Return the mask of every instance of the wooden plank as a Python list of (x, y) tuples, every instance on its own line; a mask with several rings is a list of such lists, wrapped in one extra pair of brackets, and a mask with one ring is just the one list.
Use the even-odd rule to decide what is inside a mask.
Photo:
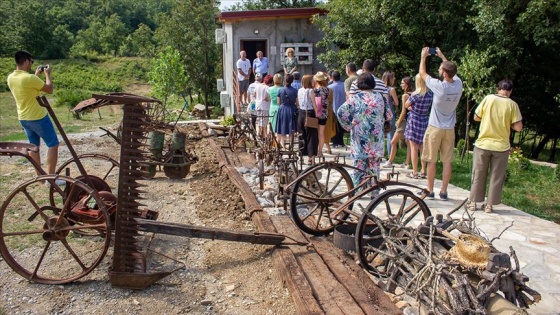
[[(329, 268), (315, 250), (311, 248), (299, 246), (289, 246), (303, 270), (308, 280), (311, 284), (319, 303), (326, 314), (366, 314), (359, 305), (348, 292), (344, 286), (333, 274)], [(297, 239), (306, 238), (287, 216), (276, 216), (271, 218), (278, 232)], [(318, 239), (314, 237), (309, 239), (314, 242)]]
[(315, 249), (325, 262), (338, 280), (344, 285), (346, 289), (353, 298), (360, 306), (366, 314), (402, 314), (402, 311), (395, 306), (384, 292), (371, 281), (365, 270), (355, 263), (355, 260), (343, 250), (335, 246), (328, 240), (324, 238), (315, 238), (313, 242)]
[(314, 315), (325, 314), (315, 297), (313, 290), (304, 273), (300, 267), (292, 251), (286, 247), (279, 247), (274, 250), (273, 255), (273, 263), (285, 285), (287, 287), (294, 302), (294, 306), (299, 314), (305, 314)]

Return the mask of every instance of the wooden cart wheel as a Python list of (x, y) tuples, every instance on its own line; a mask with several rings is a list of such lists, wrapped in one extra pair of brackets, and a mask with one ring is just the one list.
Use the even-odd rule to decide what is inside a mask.
[[(326, 235), (333, 231), (335, 226), (343, 222), (348, 218), (349, 213), (339, 209), (338, 207), (354, 196), (353, 192), (349, 192), (353, 187), (353, 183), (351, 178), (347, 171), (341, 166), (329, 164), (322, 164), (305, 171), (294, 184), (291, 192), (290, 203), (290, 209), (292, 214), (292, 218), (298, 227), (307, 233), (314, 235)], [(346, 210), (351, 210), (353, 205), (350, 203)]]
[[(69, 177), (53, 175), (45, 175), (26, 182), (16, 188), (7, 196), (0, 209), (0, 251), (6, 263), (16, 272), (31, 282), (47, 284), (58, 284), (69, 283), (87, 275), (102, 261), (110, 245), (111, 232), (111, 222), (104, 202), (98, 193), (83, 182)], [(53, 192), (44, 184), (47, 180), (51, 185), (55, 185), (55, 179), (66, 184), (54, 188), (54, 204), (50, 203), (49, 196)]]
[(406, 226), (416, 226), (424, 222), (432, 214), (424, 201), (409, 190), (400, 188), (386, 191), (382, 193), (369, 204), (359, 220), (355, 236), (355, 244), (360, 263), (367, 271), (379, 277), (386, 277), (391, 270), (391, 260), (387, 258), (392, 255), (391, 250), (386, 247), (383, 240), (383, 234), (391, 235), (391, 231), (379, 226), (378, 222), (383, 222), (394, 223)]
[(232, 152), (235, 152), (240, 144), (246, 140), (242, 139), (244, 136), (243, 132), (241, 131), (239, 125), (235, 125), (230, 128), (230, 129), (227, 140), (228, 144), (229, 147)]

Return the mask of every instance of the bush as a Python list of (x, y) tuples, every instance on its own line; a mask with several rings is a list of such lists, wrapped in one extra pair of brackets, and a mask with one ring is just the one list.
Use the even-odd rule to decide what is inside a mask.
[(517, 166), (520, 170), (527, 170), (531, 167), (531, 163), (529, 159), (523, 156), (521, 148), (517, 147), (516, 147), (512, 149), (512, 152), (509, 157), (508, 162), (509, 164)]
[(226, 126), (230, 126), (235, 125), (235, 120), (233, 116), (231, 115), (227, 116), (226, 115), (220, 123), (221, 125)]
[(88, 91), (79, 89), (59, 89), (54, 91), (55, 100), (54, 107), (61, 107), (66, 106), (70, 110), (74, 108), (78, 103), (86, 99), (91, 99), (92, 93)]

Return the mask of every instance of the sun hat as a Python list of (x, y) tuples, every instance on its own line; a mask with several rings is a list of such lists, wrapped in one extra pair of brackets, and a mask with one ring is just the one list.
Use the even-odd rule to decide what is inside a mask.
[(314, 75), (313, 78), (316, 82), (327, 81), (328, 79), (326, 75), (322, 72), (316, 72), (318, 73)]
[(487, 265), (491, 249), (489, 244), (485, 240), (478, 236), (473, 235), (461, 234), (458, 239), (455, 246), (450, 249), (448, 253), (448, 259), (457, 262), (465, 267), (476, 268), (485, 268)]

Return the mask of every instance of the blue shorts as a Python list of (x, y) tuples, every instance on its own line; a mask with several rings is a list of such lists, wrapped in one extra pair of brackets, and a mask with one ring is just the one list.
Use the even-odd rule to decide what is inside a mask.
[(47, 114), (44, 118), (37, 120), (21, 120), (19, 121), (25, 132), (30, 143), (40, 147), (40, 139), (42, 138), (48, 148), (53, 147), (60, 145), (53, 124)]

